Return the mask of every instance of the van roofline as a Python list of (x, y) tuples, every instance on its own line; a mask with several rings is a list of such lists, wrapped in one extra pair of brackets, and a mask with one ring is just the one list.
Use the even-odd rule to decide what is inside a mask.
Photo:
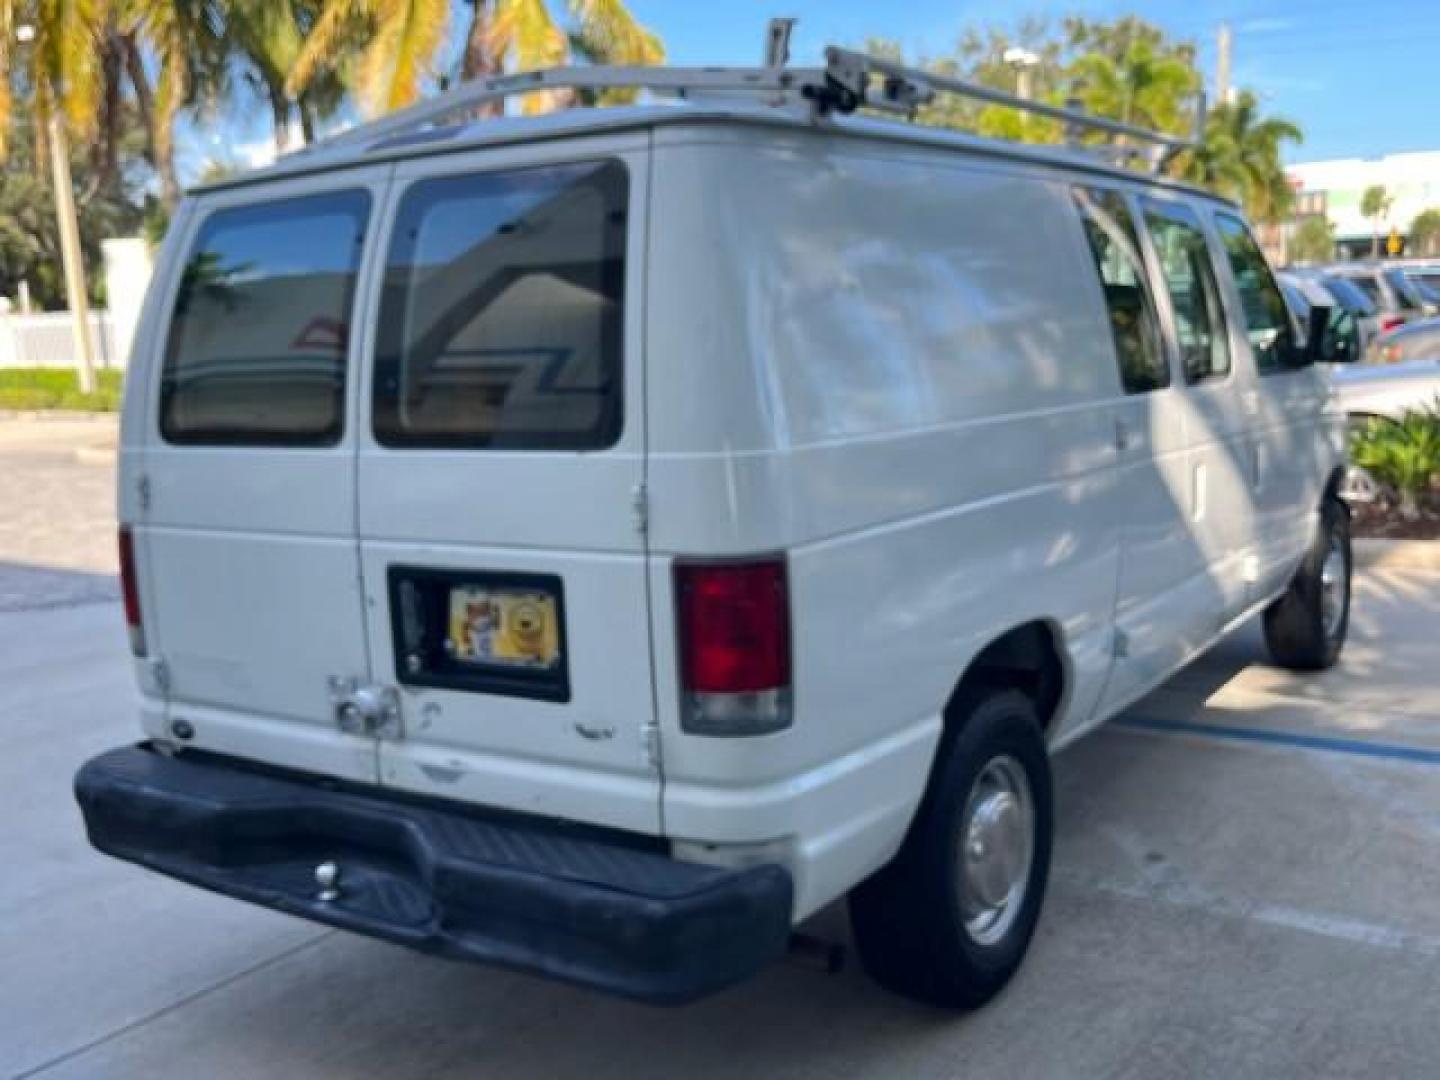
[(536, 117), (505, 117), (434, 128), (411, 135), (327, 148), (324, 143), (286, 156), (269, 166), (193, 187), (187, 193), (193, 196), (368, 165), (452, 154), (486, 148), (687, 125), (733, 125), (787, 130), (895, 145), (924, 147), (1086, 173), (1192, 195), (1238, 210), (1236, 201), (1185, 181), (1143, 173), (1061, 145), (1017, 143), (949, 129), (922, 126), (864, 116), (828, 116), (817, 121), (804, 111), (741, 104), (671, 104), (572, 109)]

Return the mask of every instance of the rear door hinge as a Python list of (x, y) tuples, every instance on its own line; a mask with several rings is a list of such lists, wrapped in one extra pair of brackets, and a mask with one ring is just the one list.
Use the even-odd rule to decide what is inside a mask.
[(647, 485), (642, 482), (633, 486), (631, 494), (632, 500), (632, 512), (635, 530), (639, 533), (644, 534), (648, 532), (649, 520), (649, 498)]
[(170, 673), (168, 665), (164, 659), (156, 657), (146, 661), (149, 677), (154, 689), (162, 696), (168, 695), (170, 688)]
[(151, 507), (152, 499), (152, 485), (148, 474), (141, 473), (136, 482), (137, 497), (140, 509), (143, 513), (148, 513)]
[(1129, 639), (1127, 634), (1122, 630), (1117, 627), (1113, 630), (1112, 645), (1112, 653), (1115, 658), (1126, 658), (1129, 654)]

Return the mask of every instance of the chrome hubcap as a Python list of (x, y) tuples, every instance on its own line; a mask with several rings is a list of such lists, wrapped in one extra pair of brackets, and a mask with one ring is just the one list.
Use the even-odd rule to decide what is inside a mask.
[(991, 944), (1002, 938), (1018, 916), (1027, 889), (1033, 857), (1035, 813), (1029, 784), (1020, 762), (1007, 754), (991, 759), (981, 771), (968, 797), (960, 832), (960, 900), (967, 934), (979, 944)]
[(1348, 601), (1347, 590), (1345, 553), (1340, 538), (1332, 536), (1321, 570), (1320, 579), (1320, 592), (1322, 624), (1326, 638), (1333, 640), (1339, 633)]

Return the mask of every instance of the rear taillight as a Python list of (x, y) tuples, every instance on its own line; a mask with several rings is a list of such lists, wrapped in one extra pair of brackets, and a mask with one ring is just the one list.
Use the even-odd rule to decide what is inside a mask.
[(691, 734), (737, 736), (769, 733), (788, 727), (791, 721), (790, 626), (786, 566), (783, 559), (728, 563), (676, 564), (675, 580), (683, 704), (682, 728)]
[(136, 573), (133, 536), (129, 526), (121, 526), (118, 536), (122, 600), (132, 653), (137, 657), (146, 655), (146, 645)]
[(1380, 329), (1382, 333), (1395, 329), (1405, 324), (1405, 317), (1397, 314), (1390, 314), (1381, 316), (1380, 323)]

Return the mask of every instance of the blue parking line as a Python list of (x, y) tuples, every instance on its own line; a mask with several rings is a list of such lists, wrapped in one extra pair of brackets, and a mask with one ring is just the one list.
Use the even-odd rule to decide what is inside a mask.
[(1124, 717), (1110, 722), (1117, 727), (1163, 732), (1190, 734), (1327, 752), (1440, 766), (1440, 750), (1403, 746), (1330, 736), (1312, 735), (1196, 722)]

